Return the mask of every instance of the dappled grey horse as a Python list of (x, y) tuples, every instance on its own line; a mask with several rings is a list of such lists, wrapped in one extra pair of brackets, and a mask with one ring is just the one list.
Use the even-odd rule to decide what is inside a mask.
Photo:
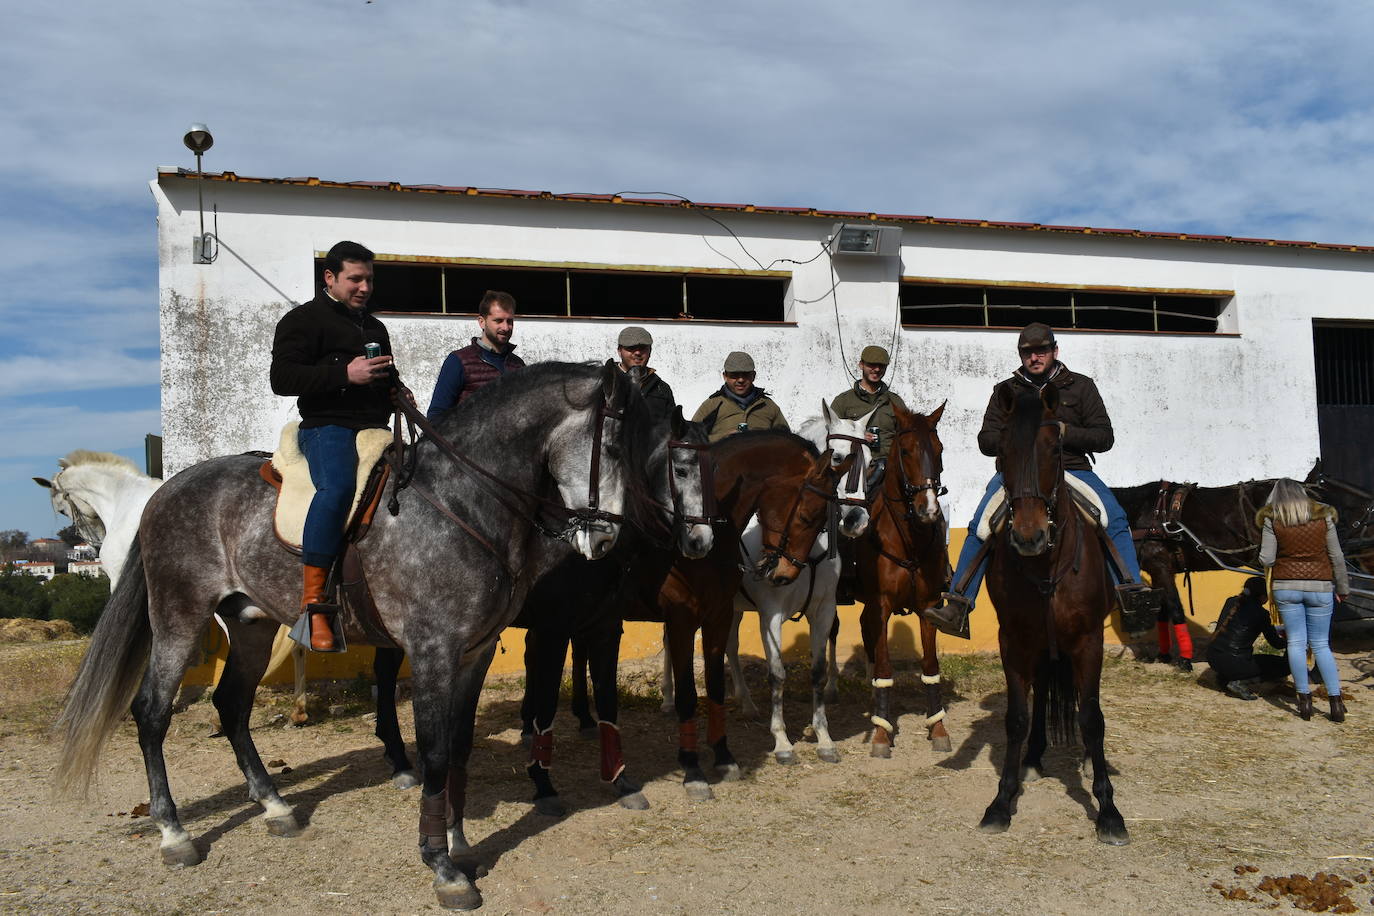
[[(398, 491), (399, 514), (379, 512), (360, 550), (369, 586), (387, 631), (412, 660), (415, 726), (423, 780), (419, 826), (421, 859), (435, 872), (434, 888), (442, 905), (467, 908), (480, 905), (481, 896), (454, 858), (468, 848), (462, 825), (466, 776), (479, 691), (501, 633), (541, 574), (541, 540), (555, 529), (589, 559), (601, 558), (612, 548), (625, 517), (649, 488), (644, 478), (649, 422), (642, 400), (615, 366), (598, 367), (551, 363), (531, 367), (489, 386), (440, 419), (436, 430), (464, 460), (453, 460), (434, 438), (420, 439), (411, 487)], [(60, 791), (85, 792), (102, 745), (131, 702), (150, 787), (150, 815), (162, 833), (161, 852), (166, 865), (195, 865), (205, 856), (181, 824), (168, 785), (163, 750), (174, 694), (213, 615), (219, 615), (230, 638), (230, 652), (213, 700), (252, 797), (264, 807), (268, 832), (286, 836), (298, 832), (297, 820), (262, 764), (247, 728), (251, 704), (276, 627), (248, 622), (264, 614), (282, 624), (296, 620), (299, 594), (299, 561), (276, 542), (272, 520), (275, 492), (259, 478), (260, 459), (242, 456), (212, 459), (189, 468), (166, 482), (150, 499), (119, 586), (101, 618), (57, 724), (66, 742), (56, 775)]]

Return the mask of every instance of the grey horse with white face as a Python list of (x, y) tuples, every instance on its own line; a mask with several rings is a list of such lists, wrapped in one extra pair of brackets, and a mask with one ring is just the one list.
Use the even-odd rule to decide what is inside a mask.
[[(441, 904), (466, 908), (480, 905), (481, 896), (451, 856), (450, 838), (462, 845), (463, 796), (478, 694), (501, 633), (543, 572), (541, 543), (552, 524), (586, 558), (600, 558), (613, 546), (636, 494), (651, 491), (645, 476), (649, 424), (643, 404), (616, 368), (550, 363), (529, 368), (483, 390), (440, 420), (435, 429), (464, 460), (454, 460), (430, 437), (420, 439), (412, 485), (396, 494), (400, 513), (379, 512), (360, 550), (369, 586), (387, 631), (412, 661), (417, 749), (424, 773), (420, 820), (421, 858), (435, 873), (434, 885)], [(214, 701), (252, 797), (265, 808), (268, 831), (287, 836), (299, 830), (292, 807), (279, 796), (247, 730), (253, 692), (265, 668), (275, 627), (249, 622), (264, 614), (286, 625), (297, 618), (298, 559), (278, 545), (273, 530), (274, 491), (259, 479), (260, 458), (240, 456), (211, 459), (169, 479), (148, 502), (123, 578), (101, 618), (58, 723), (66, 744), (57, 775), (59, 789), (85, 791), (102, 744), (131, 702), (150, 786), (150, 814), (162, 833), (161, 854), (166, 865), (195, 865), (203, 857), (179, 821), (168, 783), (162, 748), (175, 692), (212, 615), (219, 615), (232, 647)]]

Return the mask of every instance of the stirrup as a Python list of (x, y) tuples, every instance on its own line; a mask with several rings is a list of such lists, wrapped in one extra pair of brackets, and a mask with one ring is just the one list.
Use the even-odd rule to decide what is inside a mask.
[(970, 631), (969, 616), (973, 606), (972, 601), (963, 595), (947, 592), (941, 594), (941, 603), (921, 611), (921, 616), (937, 628), (940, 632), (966, 640), (971, 638)]
[(1129, 582), (1116, 586), (1115, 591), (1120, 606), (1123, 631), (1130, 633), (1140, 633), (1147, 632), (1155, 626), (1163, 601), (1163, 590), (1149, 587), (1139, 582)]
[[(308, 605), (300, 615), (288, 634), (295, 641), (310, 651), (325, 654), (335, 654), (348, 651), (340, 617), (341, 605), (313, 603)], [(315, 649), (311, 644), (311, 617), (320, 614), (324, 615), (328, 622), (334, 638), (334, 648), (326, 650)]]

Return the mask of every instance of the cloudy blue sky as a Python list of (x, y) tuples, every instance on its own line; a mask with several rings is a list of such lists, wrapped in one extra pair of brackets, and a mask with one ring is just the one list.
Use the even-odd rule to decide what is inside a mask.
[(1374, 168), (1374, 97), (1368, 64), (1374, 5), (1360, 2), (984, 2), (654, 2), (554, 0), (330, 0), (151, 3), (78, 1), (10, 8), (0, 58), (0, 317), (7, 332), (0, 373), (0, 526), (44, 536), (62, 525), (29, 477), (54, 473), (57, 457), (77, 447), (117, 451), (142, 461), (143, 434), (159, 430), (156, 240), (150, 182), (158, 165), (194, 165), (179, 139), (192, 120), (209, 124), (217, 140), (205, 167), (248, 175), (392, 180), (575, 192), (668, 191), (698, 199), (1374, 244), (1369, 187)]

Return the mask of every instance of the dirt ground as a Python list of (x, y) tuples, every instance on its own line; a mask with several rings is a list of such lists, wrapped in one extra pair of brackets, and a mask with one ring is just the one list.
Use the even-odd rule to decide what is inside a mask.
[[(1374, 683), (1350, 664), (1373, 647), (1367, 640), (1337, 644), (1351, 715), (1345, 724), (1297, 719), (1290, 688), (1247, 703), (1212, 690), (1205, 663), (1192, 675), (1125, 656), (1106, 665), (1104, 700), (1117, 800), (1132, 834), (1129, 847), (1105, 847), (1094, 838), (1089, 778), (1079, 773), (1077, 749), (1051, 748), (1045, 779), (1027, 786), (1009, 833), (985, 836), (975, 826), (994, 793), (1002, 744), (1003, 689), (995, 659), (948, 656), (945, 660), (953, 753), (934, 754), (924, 737), (918, 673), (908, 666), (898, 674), (899, 737), (891, 760), (868, 757), (861, 671), (851, 665), (829, 718), (844, 758), (836, 765), (817, 760), (814, 744), (798, 743), (798, 765), (773, 763), (767, 724), (730, 716), (730, 742), (746, 771), (743, 781), (715, 785), (715, 801), (689, 803), (680, 784), (672, 719), (659, 712), (652, 664), (633, 666), (622, 675), (624, 741), (632, 773), (645, 782), (650, 811), (623, 811), (598, 781), (595, 743), (580, 739), (568, 714), (559, 719), (554, 776), (571, 811), (560, 820), (533, 814), (518, 730), (519, 679), (497, 679), (484, 694), (468, 804), (468, 836), (488, 874), (478, 881), (488, 913), (771, 913), (855, 911), (886, 913), (1237, 913), (1294, 906), (1257, 889), (1267, 876), (1337, 874), (1356, 912), (1374, 912)], [(194, 869), (169, 870), (159, 863), (156, 828), (132, 811), (148, 794), (132, 723), (122, 725), (103, 758), (97, 794), (87, 801), (53, 800), (47, 783), (58, 750), (44, 736), (84, 642), (0, 645), (0, 911), (11, 913), (180, 913), (357, 914), (438, 912), (439, 908), (415, 847), (418, 790), (395, 790), (373, 735), (365, 684), (335, 685), (304, 729), (285, 726), (286, 697), (264, 692), (254, 713), (255, 741), (306, 829), (295, 839), (268, 836), (203, 697), (174, 717), (166, 755), (181, 816), (207, 859)], [(801, 665), (789, 677), (788, 721), (795, 739), (810, 715)], [(748, 670), (758, 704), (768, 701), (760, 663)], [(412, 735), (408, 706), (401, 724)]]

